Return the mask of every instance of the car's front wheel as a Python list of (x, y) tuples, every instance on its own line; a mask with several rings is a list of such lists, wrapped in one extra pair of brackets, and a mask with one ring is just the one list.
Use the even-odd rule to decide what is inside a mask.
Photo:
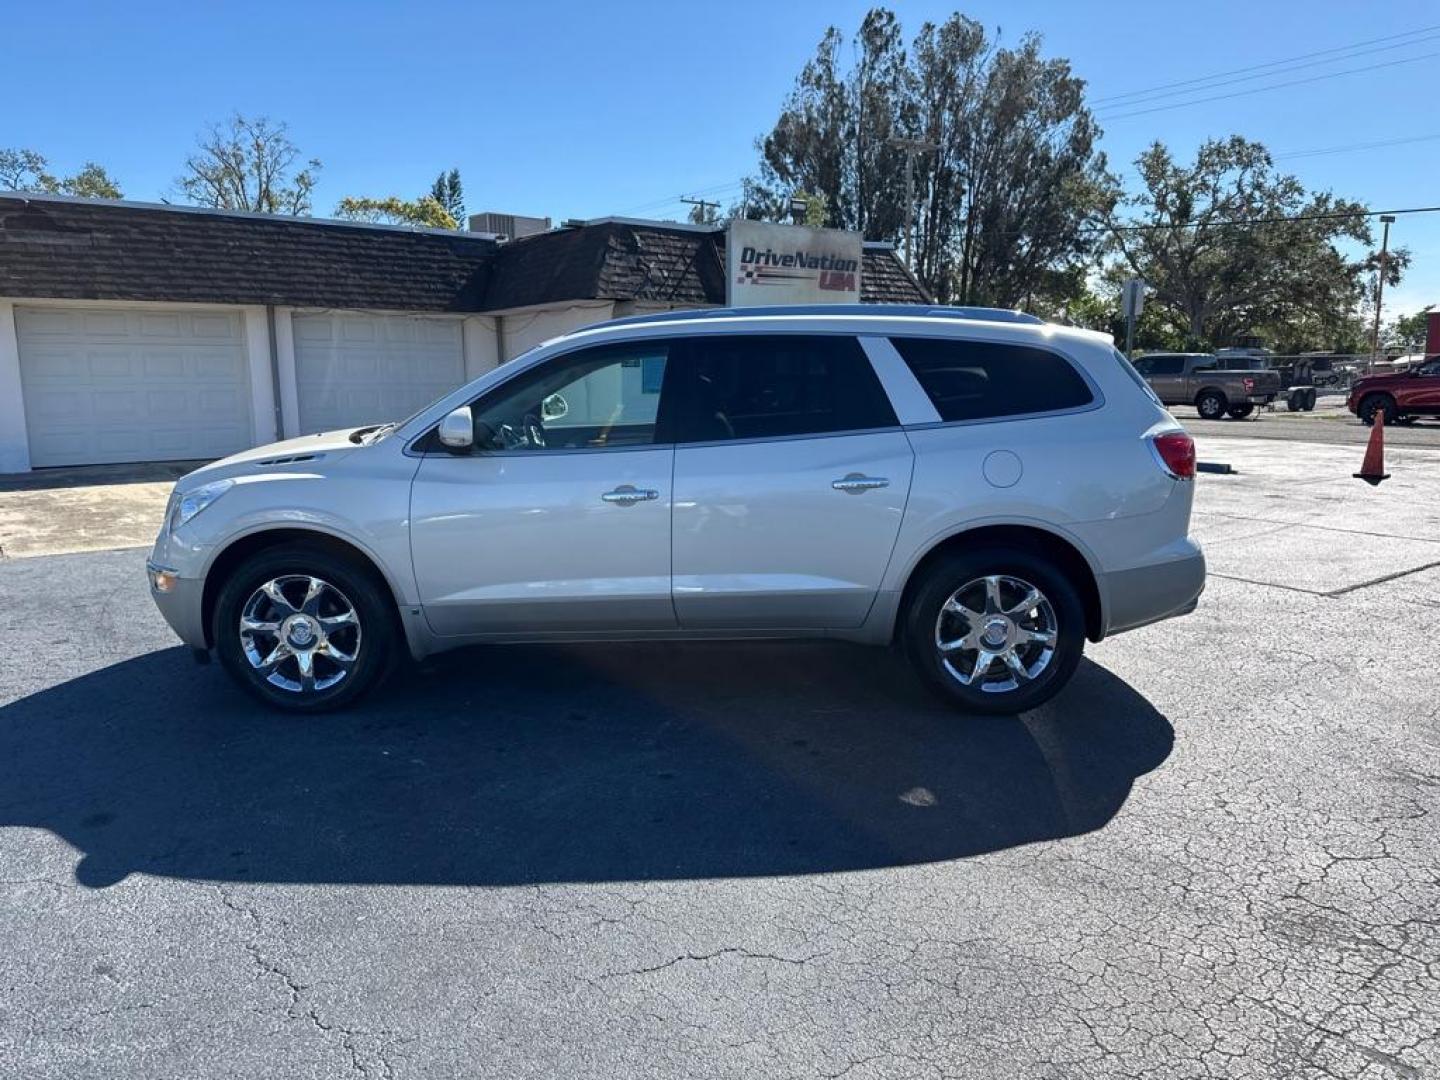
[(212, 639), (224, 669), (245, 689), (268, 705), (290, 712), (318, 712), (346, 705), (373, 687), (393, 667), (397, 642), (390, 603), (375, 575), (352, 561), (321, 548), (300, 544), (264, 549), (241, 564), (222, 585), (214, 609)]
[(1394, 424), (1398, 418), (1398, 412), (1394, 398), (1387, 394), (1371, 394), (1363, 398), (1356, 413), (1363, 424), (1369, 426), (1374, 424), (1375, 416), (1378, 412), (1384, 412), (1384, 419), (1387, 424)]
[(1083, 653), (1084, 609), (1074, 586), (1057, 566), (1038, 553), (1000, 549), (979, 549), (942, 558), (929, 568), (912, 593), (905, 616), (904, 637), (911, 660), (927, 684), (943, 698), (963, 711), (991, 714), (1014, 714), (1037, 708), (1058, 693), (1074, 674)]

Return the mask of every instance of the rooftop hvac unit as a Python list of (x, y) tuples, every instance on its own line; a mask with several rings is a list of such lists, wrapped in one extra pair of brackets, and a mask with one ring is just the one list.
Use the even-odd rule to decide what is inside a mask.
[(508, 239), (516, 239), (549, 231), (551, 223), (549, 218), (531, 217), (493, 212), (483, 212), (469, 216), (469, 230), (473, 232), (496, 234)]

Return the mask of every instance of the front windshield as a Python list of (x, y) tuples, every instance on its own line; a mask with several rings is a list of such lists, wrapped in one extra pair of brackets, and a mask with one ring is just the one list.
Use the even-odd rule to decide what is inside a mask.
[[(358, 432), (365, 445), (378, 441), (396, 430), (403, 428), (431, 409), (448, 395), (448, 393), (427, 403), (401, 420), (384, 423), (372, 429), (366, 429)], [(507, 367), (519, 364), (550, 343), (548, 339), (501, 364)]]

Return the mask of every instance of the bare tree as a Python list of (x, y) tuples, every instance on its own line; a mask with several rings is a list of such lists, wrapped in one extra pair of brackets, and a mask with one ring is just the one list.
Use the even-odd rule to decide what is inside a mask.
[(251, 119), (235, 113), (226, 124), (214, 124), (185, 164), (185, 172), (175, 181), (183, 196), (197, 205), (217, 208), (302, 216), (311, 213), (311, 193), (322, 163), (312, 157), (299, 172), (292, 169), (302, 154), (289, 137), (287, 124), (262, 117)]

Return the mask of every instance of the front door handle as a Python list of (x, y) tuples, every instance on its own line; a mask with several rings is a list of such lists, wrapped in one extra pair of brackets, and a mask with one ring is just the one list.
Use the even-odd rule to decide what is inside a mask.
[(871, 477), (858, 473), (852, 473), (843, 478), (833, 481), (831, 487), (838, 491), (855, 494), (862, 493), (869, 490), (888, 487), (890, 482), (887, 478)]
[(656, 500), (659, 496), (659, 492), (653, 489), (639, 489), (627, 484), (618, 487), (601, 495), (601, 499), (605, 502), (620, 505), (633, 505), (639, 502)]

